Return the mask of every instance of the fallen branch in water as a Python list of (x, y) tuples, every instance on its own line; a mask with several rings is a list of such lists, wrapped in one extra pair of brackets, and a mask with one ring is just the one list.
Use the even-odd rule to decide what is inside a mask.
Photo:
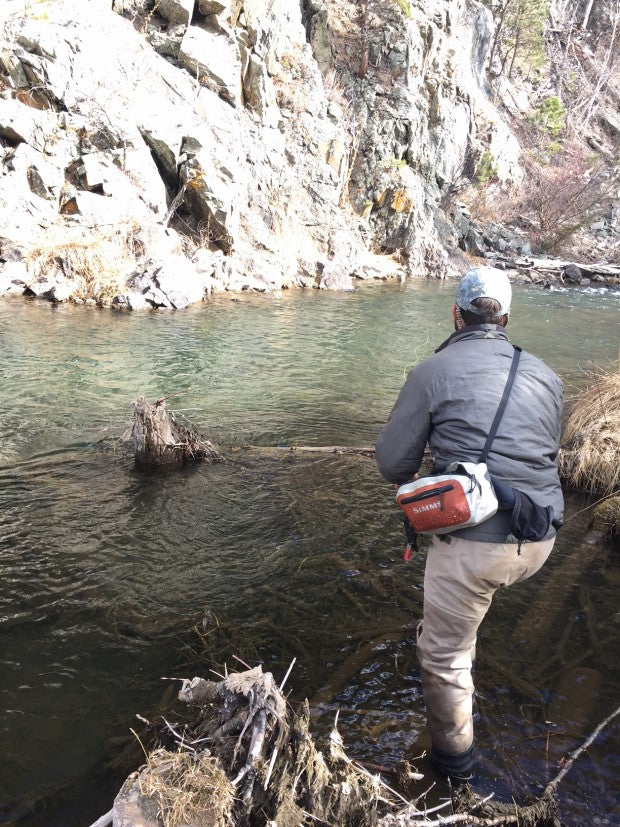
[(620, 705), (616, 710), (600, 723), (582, 745), (572, 753), (565, 762), (561, 770), (558, 774), (545, 788), (544, 795), (550, 795), (555, 789), (572, 767), (577, 758), (591, 745), (606, 726), (616, 717), (620, 714)]
[(368, 446), (357, 447), (353, 446), (264, 446), (242, 445), (240, 446), (235, 446), (233, 450), (247, 450), (268, 453), (276, 452), (281, 453), (303, 453), (357, 455), (373, 457), (375, 453), (375, 448)]
[[(555, 815), (557, 806), (554, 796), (554, 792), (580, 755), (592, 744), (607, 725), (620, 714), (620, 706), (614, 712), (601, 722), (583, 744), (571, 754), (558, 774), (545, 788), (542, 795), (533, 803), (526, 805), (510, 804), (486, 800), (475, 803), (475, 796), (471, 796), (471, 789), (466, 786), (456, 793), (455, 807), (463, 810), (447, 816), (438, 815), (435, 819), (429, 819), (415, 807), (410, 806), (395, 814), (388, 814), (378, 821), (377, 827), (438, 827), (464, 824), (476, 827), (497, 827), (514, 824), (524, 827), (547, 827), (558, 823)], [(480, 811), (480, 815), (474, 815), (474, 811)]]

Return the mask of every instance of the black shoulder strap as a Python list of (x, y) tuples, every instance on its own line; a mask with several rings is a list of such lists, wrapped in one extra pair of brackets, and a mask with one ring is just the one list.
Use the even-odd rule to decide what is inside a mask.
[(500, 403), (494, 418), (481, 455), (478, 463), (485, 463), (493, 441), (495, 437), (507, 403), (512, 387), (517, 370), (522, 349), (514, 344), (514, 353), (509, 374)]

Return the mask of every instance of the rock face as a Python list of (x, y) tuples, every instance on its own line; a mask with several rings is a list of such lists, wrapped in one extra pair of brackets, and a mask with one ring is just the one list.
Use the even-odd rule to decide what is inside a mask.
[(490, 36), (488, 13), (480, 3), (452, 0), (408, 1), (307, 0), (302, 5), (285, 0), (166, 0), (154, 5), (146, 0), (4, 0), (0, 14), (0, 269), (0, 290), (79, 299), (89, 294), (73, 250), (79, 246), (88, 272), (98, 266), (102, 247), (115, 250), (114, 283), (93, 296), (119, 307), (182, 307), (214, 289), (272, 289), (299, 285), (350, 290), (358, 278), (450, 275), (456, 235), (446, 231), (440, 207), (451, 186), (483, 150), (476, 133), (482, 130), (503, 149), (494, 153), (500, 178), (518, 178), (518, 145), (486, 96), (483, 66)]

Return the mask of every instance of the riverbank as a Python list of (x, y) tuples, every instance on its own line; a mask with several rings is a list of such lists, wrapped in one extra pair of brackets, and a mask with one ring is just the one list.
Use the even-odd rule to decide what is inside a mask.
[[(21, 296), (57, 303), (82, 304), (117, 310), (142, 311), (158, 309), (182, 309), (191, 304), (207, 301), (215, 295), (226, 293), (236, 296), (258, 293), (272, 293), (285, 289), (296, 289), (290, 284), (265, 283), (251, 276), (237, 278), (231, 283), (210, 276), (206, 282), (195, 273), (195, 278), (188, 276), (192, 286), (187, 289), (187, 279), (179, 279), (176, 271), (154, 273), (152, 279), (140, 279), (141, 290), (115, 293), (110, 290), (96, 298), (75, 287), (75, 280), (60, 277), (30, 276), (24, 262), (12, 262), (0, 269), (0, 297)], [(601, 293), (620, 293), (620, 267), (606, 264), (579, 263), (547, 257), (541, 258), (525, 256), (514, 257), (490, 253), (483, 259), (463, 259), (459, 262), (464, 271), (468, 265), (484, 264), (504, 270), (512, 283), (550, 290), (578, 289)], [(301, 289), (327, 289), (333, 292), (349, 292), (356, 289), (357, 285), (371, 281), (402, 281), (402, 269), (392, 259), (375, 256), (364, 277), (358, 280), (351, 277), (331, 281), (328, 288), (325, 284), (297, 285)]]

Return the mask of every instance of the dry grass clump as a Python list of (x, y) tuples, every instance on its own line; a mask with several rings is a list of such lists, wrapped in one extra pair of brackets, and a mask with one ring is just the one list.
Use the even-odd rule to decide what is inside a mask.
[(137, 228), (131, 225), (108, 235), (81, 232), (72, 236), (69, 231), (50, 233), (29, 250), (26, 256), (26, 263), (30, 272), (38, 279), (52, 279), (59, 278), (70, 282), (72, 298), (82, 300), (92, 299), (102, 304), (109, 303), (113, 297), (125, 291), (127, 277), (135, 268), (136, 259), (143, 251), (141, 243), (137, 239)]
[(190, 824), (194, 827), (229, 827), (232, 823), (232, 811), (235, 789), (216, 759), (207, 752), (195, 756), (187, 752), (173, 752), (163, 749), (158, 749), (149, 755), (147, 766), (139, 775), (139, 788), (142, 795), (156, 802), (158, 807), (158, 815), (164, 827), (179, 827)]
[(591, 528), (599, 532), (605, 541), (611, 544), (616, 543), (620, 538), (620, 496), (614, 496), (606, 499), (594, 509), (591, 524)]
[(596, 377), (591, 386), (576, 400), (566, 424), (558, 457), (560, 474), (574, 488), (594, 493), (611, 494), (620, 488), (620, 372), (606, 376)]

